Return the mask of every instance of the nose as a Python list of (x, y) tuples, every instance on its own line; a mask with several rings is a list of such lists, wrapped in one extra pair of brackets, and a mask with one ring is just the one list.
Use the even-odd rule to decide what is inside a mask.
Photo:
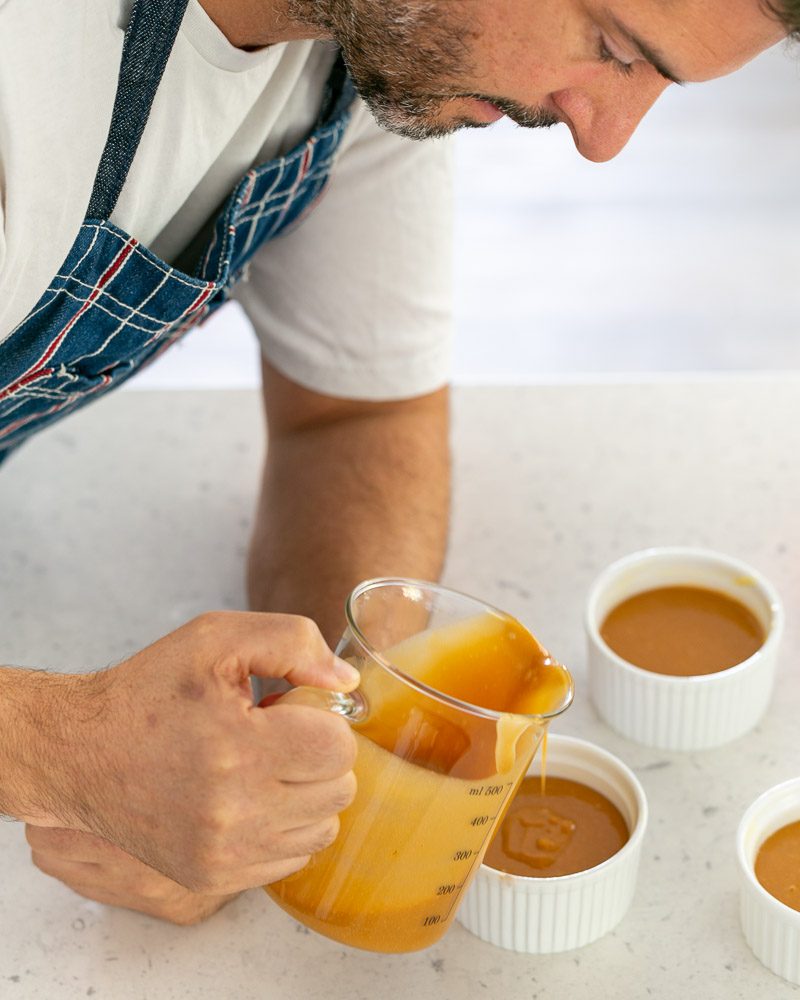
[(565, 118), (571, 130), (576, 147), (581, 155), (594, 162), (603, 162), (611, 159), (623, 149), (642, 119), (669, 83), (648, 67), (645, 72), (629, 79), (620, 79), (601, 86), (569, 88), (552, 94), (552, 99)]

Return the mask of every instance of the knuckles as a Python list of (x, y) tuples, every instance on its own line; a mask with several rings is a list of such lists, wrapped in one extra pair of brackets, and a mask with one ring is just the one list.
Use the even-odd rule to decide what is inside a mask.
[(307, 617), (295, 615), (286, 615), (287, 627), (291, 630), (293, 637), (298, 645), (312, 649), (319, 648), (320, 652), (330, 655), (330, 651), (323, 639), (319, 629), (315, 622)]
[(154, 872), (138, 872), (131, 875), (123, 881), (119, 888), (123, 889), (127, 894), (154, 904), (168, 904), (177, 892), (182, 892), (181, 888), (173, 880)]
[[(206, 895), (218, 895), (252, 887), (241, 882), (241, 874), (263, 859), (263, 850), (260, 857), (243, 857), (237, 849), (231, 846), (237, 840), (227, 835), (231, 828), (226, 821), (221, 821), (213, 831), (208, 826), (180, 871), (174, 874), (175, 881), (191, 892)], [(302, 868), (308, 861), (310, 856), (326, 849), (337, 839), (340, 827), (339, 816), (334, 814), (310, 826), (279, 836), (271, 849), (272, 860), (269, 866), (269, 878), (258, 879), (258, 884), (277, 880)], [(341, 791), (341, 800), (349, 802), (352, 798), (351, 789), (347, 787)]]
[(195, 893), (210, 894), (221, 893), (227, 890), (231, 877), (242, 862), (237, 853), (231, 846), (231, 838), (225, 835), (229, 826), (221, 823), (214, 831), (207, 829), (186, 860), (182, 870), (175, 877), (179, 884)]
[[(356, 789), (352, 769), (356, 755), (355, 739), (348, 723), (338, 716), (303, 706), (276, 706), (274, 738), (261, 741), (264, 730), (253, 729), (252, 733), (240, 723), (245, 716), (240, 705), (228, 713), (227, 704), (216, 712), (215, 670), (235, 660), (238, 651), (247, 647), (247, 632), (263, 626), (268, 641), (270, 631), (281, 634), (303, 655), (332, 656), (315, 623), (309, 618), (291, 615), (254, 615), (239, 612), (209, 611), (184, 624), (182, 641), (161, 647), (172, 657), (178, 650), (183, 668), (170, 675), (171, 690), (181, 706), (188, 706), (192, 726), (183, 742), (192, 770), (183, 769), (152, 753), (146, 762), (160, 765), (167, 794), (153, 811), (155, 817), (165, 815), (178, 787), (188, 806), (186, 823), (157, 851), (144, 851), (152, 835), (138, 830), (119, 841), (169, 874), (169, 878), (147, 868), (138, 872), (117, 856), (124, 852), (107, 841), (79, 831), (56, 828), (26, 827), (26, 835), (36, 867), (55, 878), (71, 857), (101, 865), (111, 878), (120, 879), (131, 894), (165, 906), (185, 889), (206, 895), (234, 892), (242, 872), (260, 863), (284, 866), (283, 876), (304, 866), (309, 856), (330, 846), (340, 831), (337, 813), (350, 806)], [(305, 780), (336, 781), (318, 798), (322, 808), (314, 807), (314, 820), (329, 811), (329, 816), (297, 831), (282, 844), (281, 822), (271, 822), (270, 813), (291, 812), (279, 774), (284, 767), (300, 764), (298, 784)], [(256, 832), (268, 834), (267, 856), (253, 857), (248, 846)], [(153, 728), (158, 720), (152, 709), (141, 717)], [(198, 712), (203, 712), (204, 726), (195, 725)], [(205, 647), (208, 654), (204, 664), (199, 652)], [(116, 840), (117, 829), (108, 836)]]
[(226, 741), (226, 745), (209, 748), (210, 753), (199, 765), (199, 770), (206, 779), (219, 784), (220, 789), (223, 789), (245, 769), (252, 766), (254, 754), (247, 752), (247, 748)]
[(207, 611), (198, 615), (187, 623), (185, 627), (197, 635), (201, 639), (228, 629), (233, 624), (238, 613), (227, 611)]
[(229, 636), (234, 643), (238, 632), (244, 628), (251, 627), (255, 619), (262, 620), (266, 638), (271, 634), (283, 634), (291, 639), (295, 646), (310, 648), (312, 652), (331, 655), (330, 650), (324, 640), (316, 623), (310, 618), (300, 615), (277, 613), (262, 613), (212, 610), (201, 613), (182, 626), (199, 640), (204, 641), (210, 637)]

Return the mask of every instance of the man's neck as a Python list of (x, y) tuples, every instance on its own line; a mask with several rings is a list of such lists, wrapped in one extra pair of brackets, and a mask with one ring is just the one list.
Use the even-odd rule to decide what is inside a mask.
[(317, 29), (291, 18), (288, 12), (288, 0), (200, 0), (201, 5), (212, 20), (234, 46), (245, 49), (255, 49), (282, 42), (302, 39), (322, 37)]

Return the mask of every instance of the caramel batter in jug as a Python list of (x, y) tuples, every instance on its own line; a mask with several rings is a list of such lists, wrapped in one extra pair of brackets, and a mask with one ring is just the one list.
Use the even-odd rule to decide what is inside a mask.
[(311, 928), (349, 945), (386, 952), (410, 951), (431, 945), (451, 924), (463, 889), (482, 858), (490, 832), (496, 827), (542, 736), (543, 724), (519, 715), (545, 714), (563, 707), (568, 696), (569, 676), (516, 620), (498, 613), (486, 613), (456, 624), (423, 632), (386, 651), (383, 658), (417, 682), (454, 699), (502, 713), (499, 717), (470, 712), (459, 704), (429, 693), (369, 660), (363, 662), (360, 691), (369, 707), (365, 721), (353, 723), (359, 752), (355, 768), (358, 784), (356, 800), (341, 814), (338, 841), (312, 859), (307, 868), (267, 888), (270, 895), (291, 914)]

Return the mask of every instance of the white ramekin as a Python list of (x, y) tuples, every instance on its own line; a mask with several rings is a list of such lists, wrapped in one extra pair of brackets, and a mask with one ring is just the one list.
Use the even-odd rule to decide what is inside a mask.
[[(551, 734), (548, 738), (546, 768), (548, 774), (581, 782), (602, 793), (620, 810), (631, 832), (629, 839), (617, 854), (595, 867), (575, 874), (545, 878), (511, 875), (482, 864), (461, 905), (457, 919), (468, 930), (485, 941), (510, 950), (535, 954), (561, 952), (591, 943), (614, 928), (626, 913), (634, 894), (643, 837), (647, 821), (647, 804), (643, 789), (630, 769), (610, 753), (586, 741)], [(528, 774), (540, 774), (540, 762), (535, 760)]]
[(759, 848), (770, 835), (785, 825), (800, 820), (800, 777), (775, 786), (764, 793), (751, 805), (742, 818), (737, 832), (736, 847), (740, 879), (740, 916), (743, 933), (754, 954), (768, 969), (794, 984), (800, 984), (800, 913), (774, 898), (757, 880), (754, 871), (755, 861)]
[[(669, 750), (694, 750), (717, 746), (744, 734), (758, 722), (769, 703), (784, 617), (780, 598), (770, 583), (754, 569), (736, 559), (703, 549), (674, 547), (648, 549), (628, 556), (610, 565), (592, 585), (587, 603), (586, 622), (590, 695), (601, 717), (620, 734), (640, 743)], [(752, 657), (735, 666), (712, 674), (693, 676), (663, 675), (634, 666), (617, 655), (601, 638), (599, 629), (608, 613), (624, 600), (640, 592), (662, 586), (697, 586), (718, 590), (741, 602), (758, 618), (766, 633), (765, 643)]]

